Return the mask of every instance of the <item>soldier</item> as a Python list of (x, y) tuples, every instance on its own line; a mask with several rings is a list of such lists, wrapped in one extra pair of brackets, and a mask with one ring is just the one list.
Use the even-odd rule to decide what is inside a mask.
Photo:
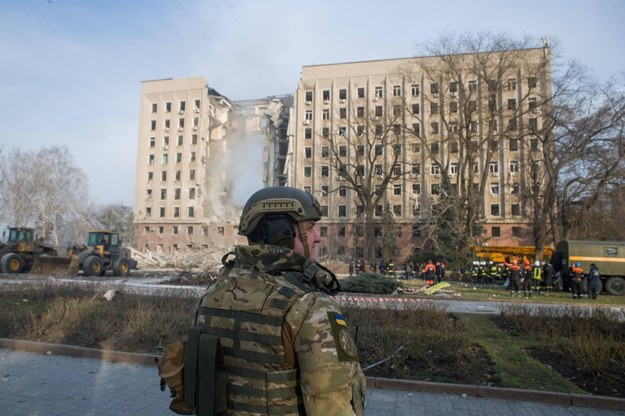
[[(320, 204), (310, 193), (292, 187), (271, 187), (259, 190), (250, 197), (244, 207), (238, 233), (248, 237), (249, 246), (238, 246), (223, 259), (224, 267), (217, 282), (209, 288), (202, 298), (195, 315), (194, 326), (217, 343), (217, 357), (222, 346), (227, 396), (227, 414), (336, 415), (364, 415), (365, 378), (360, 368), (356, 346), (347, 328), (346, 320), (332, 296), (340, 290), (340, 285), (333, 273), (316, 262), (315, 246), (321, 241), (315, 224), (321, 217)], [(214, 392), (198, 390), (199, 402), (208, 397)], [(215, 401), (224, 394), (215, 386)], [(200, 347), (198, 356), (206, 353)]]

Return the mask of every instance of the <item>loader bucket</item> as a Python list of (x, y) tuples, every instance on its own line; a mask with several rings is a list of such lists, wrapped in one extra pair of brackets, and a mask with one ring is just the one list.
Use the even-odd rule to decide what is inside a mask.
[(76, 256), (70, 256), (66, 257), (62, 256), (55, 256), (43, 255), (37, 257), (29, 274), (42, 275), (65, 276), (77, 276), (79, 269), (79, 264)]

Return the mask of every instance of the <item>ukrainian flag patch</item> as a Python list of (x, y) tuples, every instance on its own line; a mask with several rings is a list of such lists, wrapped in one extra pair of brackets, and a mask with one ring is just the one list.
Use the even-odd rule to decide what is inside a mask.
[(347, 326), (347, 323), (343, 315), (339, 314), (335, 314), (334, 318), (337, 324), (341, 326)]

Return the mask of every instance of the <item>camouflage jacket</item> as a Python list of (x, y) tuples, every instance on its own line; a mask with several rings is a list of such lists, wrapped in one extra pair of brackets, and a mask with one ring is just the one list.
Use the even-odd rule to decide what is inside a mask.
[(258, 245), (235, 247), (234, 260), (226, 261), (220, 277), (205, 293), (196, 312), (195, 324), (207, 332), (219, 336), (223, 349), (225, 363), (228, 370), (228, 415), (262, 415), (266, 414), (297, 415), (363, 415), (364, 411), (365, 378), (359, 365), (356, 347), (347, 329), (347, 324), (337, 304), (328, 293), (340, 289), (333, 273), (317, 263), (291, 250), (279, 246)]

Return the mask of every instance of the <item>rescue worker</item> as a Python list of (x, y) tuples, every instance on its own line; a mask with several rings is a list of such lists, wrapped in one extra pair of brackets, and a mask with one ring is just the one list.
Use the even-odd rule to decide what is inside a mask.
[(600, 275), (599, 271), (595, 263), (591, 263), (590, 268), (588, 275), (588, 284), (587, 282), (588, 290), (588, 298), (593, 300), (597, 298), (598, 291), (601, 284)]
[(553, 266), (549, 263), (543, 262), (543, 271), (542, 273), (545, 280), (546, 290), (547, 295), (551, 294), (554, 284), (554, 276), (555, 272)]
[(571, 269), (572, 274), (571, 283), (572, 299), (582, 299), (582, 289), (584, 274), (584, 272), (579, 262), (577, 262)]
[(435, 265), (432, 262), (432, 260), (428, 260), (426, 265), (423, 270), (423, 274), (425, 282), (429, 285), (433, 285), (434, 283), (434, 278), (436, 271)]
[(518, 296), (519, 294), (519, 285), (521, 277), (521, 267), (517, 264), (517, 260), (513, 260), (512, 264), (509, 268), (509, 274), (508, 278), (509, 280), (509, 284), (508, 288), (510, 292), (510, 296), (514, 294)]
[[(223, 352), (223, 365), (227, 373), (227, 414), (327, 415), (364, 415), (365, 378), (358, 361), (357, 348), (347, 328), (346, 320), (332, 296), (340, 291), (340, 285), (332, 272), (316, 262), (316, 245), (321, 241), (316, 223), (321, 217), (321, 206), (310, 193), (292, 187), (270, 187), (259, 190), (250, 197), (244, 207), (238, 233), (248, 237), (249, 246), (238, 246), (222, 260), (224, 266), (219, 278), (204, 294), (195, 313), (194, 327), (218, 340)], [(200, 399), (213, 392), (197, 391)]]
[(541, 288), (542, 276), (542, 269), (539, 261), (535, 261), (534, 266), (532, 270), (532, 289), (538, 293)]
[(487, 273), (488, 283), (490, 283), (494, 284), (497, 279), (499, 278), (500, 274), (500, 270), (497, 264), (495, 264), (491, 259), (489, 262)]
[(532, 289), (532, 281), (533, 269), (530, 261), (526, 259), (524, 262), (524, 267), (522, 271), (521, 283), (523, 290), (524, 296), (527, 298), (531, 297)]

